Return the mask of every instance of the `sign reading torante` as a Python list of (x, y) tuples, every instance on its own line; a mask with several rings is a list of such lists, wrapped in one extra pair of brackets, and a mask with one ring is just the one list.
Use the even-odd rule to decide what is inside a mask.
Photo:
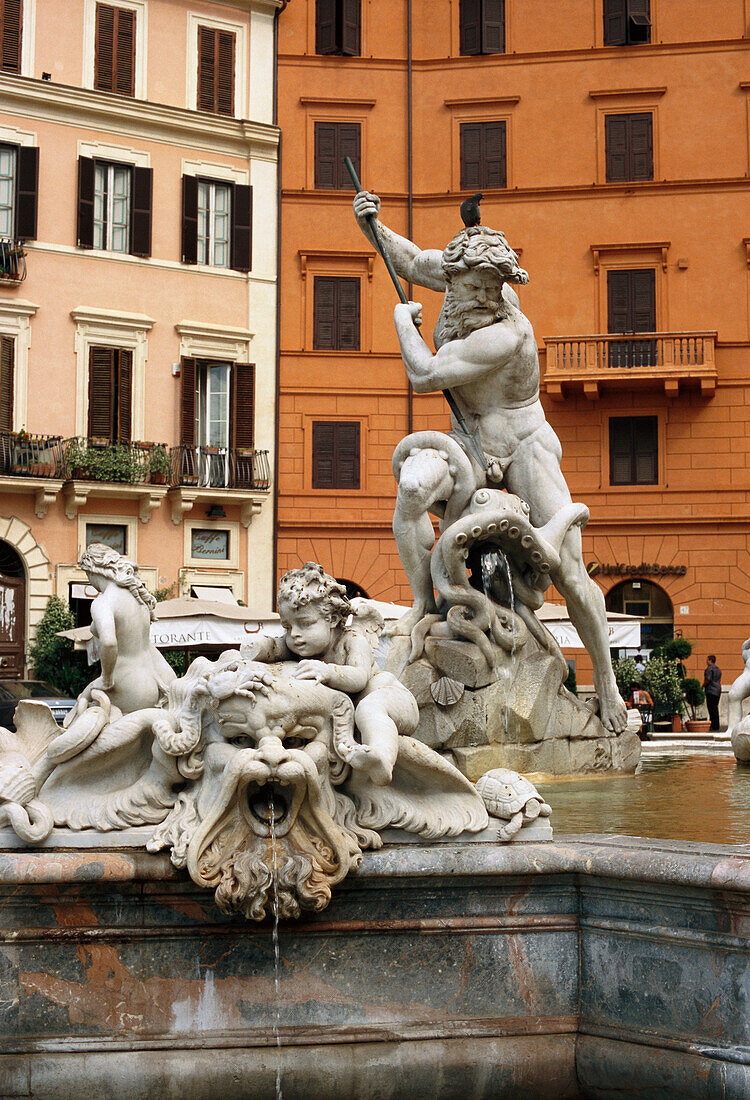
[(655, 563), (648, 563), (642, 562), (638, 565), (618, 563), (611, 564), (607, 563), (589, 562), (587, 566), (587, 571), (591, 577), (601, 574), (606, 575), (671, 575), (684, 576), (688, 568), (684, 565), (663, 565)]

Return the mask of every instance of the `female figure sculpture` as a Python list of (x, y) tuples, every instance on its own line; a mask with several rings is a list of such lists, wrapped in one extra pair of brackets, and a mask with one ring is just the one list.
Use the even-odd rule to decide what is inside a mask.
[(150, 626), (156, 602), (138, 574), (136, 565), (111, 548), (95, 542), (86, 549), (79, 563), (99, 594), (92, 603), (92, 635), (97, 640), (101, 659), (101, 675), (89, 684), (65, 722), (66, 727), (90, 705), (93, 691), (104, 691), (113, 705), (123, 714), (155, 706), (165, 697), (166, 687), (175, 677), (174, 671), (150, 641)]

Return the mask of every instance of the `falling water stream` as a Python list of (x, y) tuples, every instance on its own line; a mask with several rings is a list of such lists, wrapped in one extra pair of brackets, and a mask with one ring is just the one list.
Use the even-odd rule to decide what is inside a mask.
[[(508, 599), (511, 618), (512, 638), (511, 663), (514, 657), (516, 644), (515, 621), (515, 602), (511, 571), (507, 556), (501, 549), (483, 551), (481, 558), (481, 565), (482, 583), (485, 597), (492, 601), (492, 587), (493, 579), (501, 570), (504, 572), (508, 590)], [(505, 681), (505, 692), (504, 723), (506, 738), (509, 730), (509, 700), (510, 676), (506, 676)]]
[(279, 1055), (276, 1073), (275, 1088), (276, 1100), (283, 1100), (283, 1096), (281, 1084), (281, 1058), (280, 1051), (281, 1047), (280, 1026), (280, 963), (279, 940), (279, 900), (277, 854), (277, 842), (275, 824), (275, 805), (272, 794), (270, 800), (270, 833), (272, 849), (273, 897), (273, 913), (274, 917), (273, 930), (274, 964), (274, 971), (276, 1006), (275, 1021), (273, 1028)]

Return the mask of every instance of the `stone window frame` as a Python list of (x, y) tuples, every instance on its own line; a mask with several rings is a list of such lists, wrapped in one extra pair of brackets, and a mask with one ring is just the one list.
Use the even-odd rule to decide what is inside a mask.
[(248, 24), (208, 15), (195, 11), (187, 11), (186, 92), (185, 106), (192, 111), (198, 111), (198, 44), (199, 26), (235, 34), (234, 92), (234, 112), (232, 116), (218, 116), (228, 118), (243, 119), (248, 117), (248, 91), (250, 44)]
[(0, 335), (9, 336), (14, 342), (13, 409), (12, 422), (13, 430), (18, 431), (26, 428), (28, 413), (28, 388), (29, 356), (31, 345), (31, 321), (40, 306), (22, 299), (0, 300)]
[[(451, 113), (451, 153), (450, 166), (452, 191), (461, 193), (461, 128), (462, 124), (501, 122), (505, 123), (506, 155), (506, 183), (501, 192), (509, 191), (517, 186), (514, 163), (513, 109), (520, 101), (520, 95), (507, 95), (509, 96), (468, 99), (446, 99), (443, 104)], [(501, 57), (506, 55), (487, 55)]]
[[(319, 356), (359, 356), (372, 350), (373, 322), (372, 284), (375, 260), (375, 252), (355, 251), (338, 251), (303, 249), (298, 252), (303, 290), (300, 296), (300, 320), (301, 350), (309, 354)], [(322, 350), (313, 348), (314, 316), (314, 280), (315, 276), (342, 277), (354, 277), (360, 279), (360, 347), (356, 350)]]
[[(301, 492), (306, 495), (329, 498), (336, 497), (354, 497), (366, 495), (368, 488), (368, 445), (371, 417), (367, 414), (354, 414), (338, 413), (333, 407), (330, 412), (323, 409), (310, 413), (304, 413), (302, 417), (303, 441), (303, 487)], [(337, 488), (325, 489), (313, 488), (313, 422), (358, 422), (360, 426), (360, 485), (356, 488), (347, 489)]]
[(93, 514), (79, 511), (77, 518), (77, 540), (79, 561), (86, 548), (86, 528), (87, 524), (122, 526), (127, 529), (126, 540), (126, 557), (136, 562), (138, 561), (138, 517), (134, 515), (102, 514)]
[[(108, 0), (113, 6), (128, 9), (134, 12), (136, 28), (135, 40), (134, 90), (133, 99), (140, 100), (147, 100), (147, 83), (148, 61), (147, 55), (148, 37), (147, 29), (148, 15), (148, 7), (147, 0)], [(96, 17), (96, 8), (97, 0), (84, 0), (83, 19), (83, 53), (82, 88), (95, 91)], [(97, 95), (119, 95), (119, 93), (96, 91)]]
[[(184, 537), (183, 556), (183, 564), (189, 568), (204, 570), (215, 568), (227, 570), (239, 571), (239, 558), (240, 522), (223, 518), (220, 522), (209, 520), (190, 520), (186, 519), (183, 524)], [(197, 529), (207, 529), (212, 527), (229, 533), (229, 557), (224, 559), (194, 558), (192, 554), (192, 530)]]
[(595, 331), (603, 335), (607, 333), (608, 311), (607, 272), (611, 270), (627, 270), (647, 268), (655, 268), (655, 297), (656, 331), (669, 332), (669, 308), (667, 272), (668, 268), (668, 253), (671, 241), (633, 243), (628, 242), (590, 245), (595, 279), (595, 291), (594, 314), (596, 321)]
[(137, 440), (143, 439), (145, 430), (145, 405), (146, 371), (148, 359), (148, 334), (155, 323), (154, 319), (144, 315), (90, 307), (78, 307), (69, 313), (76, 325), (74, 341), (76, 360), (75, 436), (86, 437), (88, 432), (89, 376), (89, 354), (91, 346), (103, 346), (132, 350), (132, 369), (131, 439)]
[[(660, 120), (659, 101), (667, 92), (666, 86), (626, 89), (591, 89), (588, 94), (595, 104), (596, 184), (612, 188), (651, 187), (661, 179), (660, 148)], [(618, 114), (650, 114), (652, 118), (652, 134), (653, 176), (651, 180), (644, 180), (609, 182), (606, 177), (606, 116)]]

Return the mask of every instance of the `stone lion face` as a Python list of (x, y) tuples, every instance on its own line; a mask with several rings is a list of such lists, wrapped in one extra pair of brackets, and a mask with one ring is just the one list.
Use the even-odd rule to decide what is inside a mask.
[(302, 909), (320, 910), (329, 903), (331, 890), (362, 858), (355, 832), (347, 825), (352, 803), (336, 789), (346, 771), (332, 752), (335, 725), (344, 723), (350, 734), (353, 728), (353, 705), (347, 697), (316, 682), (278, 679), (269, 695), (258, 694), (251, 700), (234, 694), (216, 707), (216, 722), (225, 739), (206, 748), (207, 779), (213, 768), (220, 780), (218, 791), (201, 813), (202, 821), (188, 847), (188, 868), (195, 881), (215, 888), (216, 902), (222, 910), (261, 920), (269, 909), (283, 918), (297, 917)]

